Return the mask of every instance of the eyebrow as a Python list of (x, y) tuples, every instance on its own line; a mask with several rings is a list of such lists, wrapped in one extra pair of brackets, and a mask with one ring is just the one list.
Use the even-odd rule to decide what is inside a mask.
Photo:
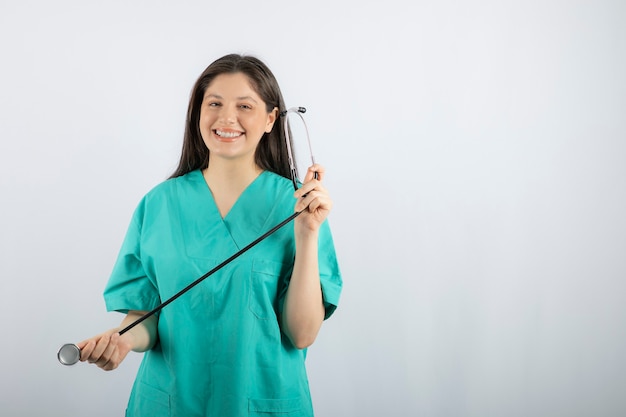
[[(250, 100), (256, 103), (259, 103), (251, 96), (239, 96), (241, 97), (236, 97), (237, 100)], [(204, 98), (211, 97), (219, 99), (223, 99), (223, 97), (218, 94), (212, 93), (208, 93), (210, 94), (205, 94)]]

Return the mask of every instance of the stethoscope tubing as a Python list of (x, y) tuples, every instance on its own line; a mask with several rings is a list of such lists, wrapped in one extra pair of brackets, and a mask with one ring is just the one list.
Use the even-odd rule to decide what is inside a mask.
[[(239, 257), (278, 230), (290, 222), (307, 209), (294, 213), (258, 238), (231, 256), (203, 275), (163, 302), (152, 310), (143, 315), (133, 322), (118, 332), (120, 336), (127, 332), (158, 312), (196, 286), (207, 278), (215, 273), (234, 260)], [(73, 365), (79, 361), (81, 349), (75, 344), (64, 344), (58, 351), (57, 355), (58, 361), (64, 365)]]
[(295, 212), (287, 218), (278, 224), (258, 238), (231, 256), (209, 271), (191, 283), (171, 297), (118, 332), (120, 336), (122, 335), (161, 310), (197, 285), (252, 248), (272, 234), (290, 222), (303, 212), (304, 211)]
[[(288, 115), (291, 113), (298, 115), (304, 126), (310, 155), (312, 164), (315, 164), (315, 160), (312, 149), (308, 127), (304, 118), (303, 115), (306, 111), (306, 107), (292, 107), (280, 113), (284, 120), (284, 129), (287, 149), (292, 181), (295, 189), (298, 188), (296, 179), (297, 177), (297, 171), (295, 165), (295, 158), (294, 160), (291, 144), (291, 132), (290, 134)], [(317, 172), (316, 174), (315, 173), (317, 179)]]
[[(118, 332), (120, 336), (127, 332), (161, 310), (206, 279), (243, 254), (284, 226), (289, 223), (307, 209), (305, 209), (294, 213), (234, 254), (166, 300), (152, 310), (143, 315), (133, 322)], [(284, 116), (284, 128), (286, 140), (292, 180), (295, 190), (298, 190), (297, 179), (297, 174), (291, 148), (291, 140), (289, 131), (288, 116), (289, 113), (296, 113), (301, 119), (304, 125), (312, 163), (315, 164), (315, 160), (313, 154), (307, 126), (302, 114), (306, 112), (305, 107), (293, 107), (282, 112), (280, 116)], [(81, 349), (75, 344), (69, 343), (62, 345), (57, 354), (58, 361), (64, 365), (75, 365), (80, 359)], [(315, 172), (315, 178), (319, 177)]]

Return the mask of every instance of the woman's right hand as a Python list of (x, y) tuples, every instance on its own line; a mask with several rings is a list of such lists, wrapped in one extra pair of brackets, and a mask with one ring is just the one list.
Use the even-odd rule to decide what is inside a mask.
[(148, 313), (145, 311), (129, 311), (121, 324), (119, 328), (112, 329), (77, 344), (77, 346), (81, 351), (80, 361), (85, 362), (93, 363), (104, 370), (112, 370), (117, 368), (131, 350), (138, 352), (144, 352), (153, 347), (157, 339), (157, 318), (153, 315), (140, 322), (122, 335), (118, 333), (122, 329), (126, 328), (133, 323)]
[(109, 371), (117, 368), (133, 348), (132, 337), (130, 331), (121, 336), (117, 332), (121, 329), (111, 329), (101, 334), (76, 344), (81, 351), (80, 361), (92, 363), (104, 370)]

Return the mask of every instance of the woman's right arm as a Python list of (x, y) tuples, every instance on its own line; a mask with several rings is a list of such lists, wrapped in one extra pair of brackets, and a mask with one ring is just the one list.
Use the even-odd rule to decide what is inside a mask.
[(141, 311), (129, 311), (124, 319), (118, 328), (111, 329), (101, 334), (76, 344), (81, 350), (81, 361), (87, 361), (95, 364), (104, 370), (111, 370), (116, 369), (125, 358), (130, 351), (143, 352), (148, 350), (153, 347), (157, 339), (157, 319), (154, 315), (145, 320), (120, 336), (118, 332), (144, 315), (147, 312)]

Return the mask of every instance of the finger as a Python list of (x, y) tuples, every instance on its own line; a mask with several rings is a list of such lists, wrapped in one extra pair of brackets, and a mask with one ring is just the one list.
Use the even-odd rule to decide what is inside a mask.
[(294, 196), (296, 198), (301, 198), (306, 196), (313, 190), (319, 187), (321, 185), (320, 184), (317, 180), (313, 179), (306, 182), (297, 190), (295, 191)]
[(303, 187), (296, 197), (298, 199), (296, 203), (295, 210), (297, 211), (301, 211), (307, 208), (310, 204), (316, 197), (318, 191), (314, 189), (313, 185), (311, 183), (307, 183), (307, 188)]
[(311, 201), (315, 198), (322, 198), (329, 199), (328, 191), (326, 189), (320, 182), (316, 180), (312, 180), (302, 186), (299, 190), (294, 193), (294, 196), (299, 199), (298, 203), (300, 210), (304, 208), (309, 205)]
[(318, 211), (329, 211), (332, 207), (332, 200), (325, 194), (319, 194), (321, 195), (316, 195), (314, 199), (310, 202), (308, 206), (308, 210), (312, 213)]
[(332, 201), (327, 193), (322, 191), (314, 190), (298, 201), (295, 207), (296, 211), (301, 211), (306, 209), (308, 212), (313, 213), (317, 211), (329, 211), (332, 207)]
[(322, 181), (325, 173), (325, 169), (322, 165), (316, 164), (314, 164), (308, 168), (304, 180), (305, 183), (312, 180), (313, 179), (317, 179), (318, 181)]
[(80, 349), (81, 354), (80, 357), (80, 361), (85, 362), (91, 355), (96, 345), (96, 344), (95, 340), (89, 340), (81, 342), (76, 346)]
[(319, 204), (319, 199), (313, 199), (308, 205), (306, 208), (306, 210), (310, 213), (315, 213), (319, 207), (320, 203)]
[(111, 338), (109, 343), (104, 351), (101, 356), (96, 363), (98, 367), (103, 369), (107, 368), (111, 369), (117, 365), (113, 365), (115, 356), (116, 358), (117, 347), (115, 335), (114, 334)]
[(119, 366), (119, 362), (117, 358), (115, 360), (111, 360), (101, 367), (104, 371), (110, 371), (115, 369)]
[(321, 193), (328, 194), (327, 190), (319, 180), (313, 179), (301, 185), (301, 187), (293, 194), (295, 198), (307, 197), (313, 190), (317, 191)]
[(89, 361), (93, 363), (97, 362), (101, 357), (108, 346), (110, 341), (110, 335), (104, 334), (98, 341), (89, 358)]
[(104, 370), (111, 370), (116, 368), (119, 363), (117, 359), (119, 356), (119, 339), (120, 335), (118, 333), (114, 333), (109, 337), (109, 342), (107, 346), (101, 356), (96, 363), (98, 367), (102, 368)]
[(82, 350), (91, 340), (92, 339), (86, 339), (88, 340), (84, 340), (76, 344), (77, 347)]

